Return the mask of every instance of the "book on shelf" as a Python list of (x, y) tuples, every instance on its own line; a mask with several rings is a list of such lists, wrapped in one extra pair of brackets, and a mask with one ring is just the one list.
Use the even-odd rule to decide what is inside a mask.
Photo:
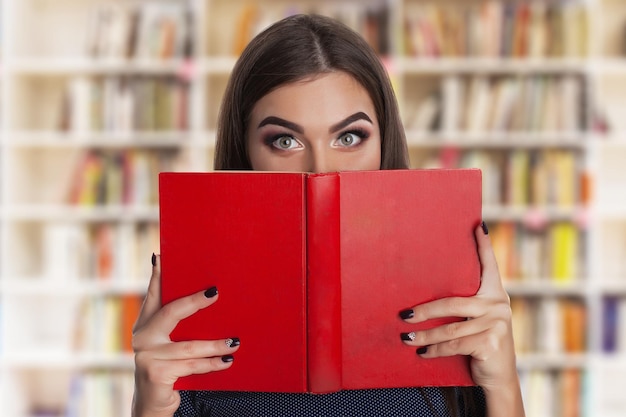
[(583, 299), (572, 297), (564, 297), (542, 296), (531, 297), (513, 296), (511, 300), (512, 320), (517, 354), (540, 353), (551, 355), (569, 353), (575, 354), (587, 351), (586, 331), (587, 325), (587, 309)]
[(621, 353), (626, 352), (626, 298), (621, 296), (613, 295), (605, 296), (602, 300), (602, 351), (608, 353)]
[(537, 282), (541, 280), (558, 284), (570, 284), (584, 277), (586, 269), (584, 252), (584, 233), (575, 223), (564, 221), (548, 221), (543, 225), (527, 225), (522, 223), (510, 221), (504, 221), (493, 225), (490, 229), (492, 243), (498, 262), (503, 281)]
[(581, 416), (581, 406), (587, 402), (583, 370), (575, 368), (567, 368), (565, 369), (537, 369), (520, 371), (520, 385), (527, 415), (538, 416)]
[(408, 56), (425, 57), (494, 57), (519, 58), (584, 57), (587, 53), (587, 12), (584, 5), (536, 2), (528, 3), (516, 3), (497, 1), (485, 1), (478, 4), (456, 5), (417, 4), (409, 6), (405, 12), (404, 27), (403, 53)]
[[(560, 133), (571, 134), (580, 133), (585, 127), (583, 96), (583, 80), (581, 76), (571, 74), (550, 76), (539, 75), (490, 77), (485, 75), (465, 76), (453, 74), (444, 76), (440, 86), (441, 101), (442, 133), (455, 133), (459, 131), (474, 133), (488, 133), (520, 132), (556, 134)], [(423, 101), (427, 103), (433, 98), (429, 94)], [(417, 108), (423, 111), (419, 104)]]
[(143, 300), (143, 295), (129, 294), (97, 296), (85, 298), (76, 310), (75, 327), (73, 338), (74, 350), (96, 354), (114, 355), (119, 354), (128, 354), (133, 352), (132, 343), (132, 330), (139, 313)]
[(443, 108), (442, 113), (442, 121), (441, 128), (443, 133), (454, 133), (462, 129), (462, 107), (465, 100), (466, 90), (465, 86), (460, 77), (453, 75), (448, 75), (443, 79), (441, 88), (442, 96), (442, 104)]
[(81, 76), (73, 79), (68, 83), (59, 115), (59, 130), (77, 133), (102, 132), (127, 133), (141, 131), (146, 132), (187, 131), (189, 124), (189, 85), (185, 80), (172, 76), (149, 76), (145, 77), (121, 76), (93, 77)]
[(142, 207), (146, 207), (157, 204), (158, 187), (155, 174), (162, 171), (177, 170), (181, 156), (177, 150), (156, 151), (140, 150), (109, 150), (87, 149), (78, 162), (69, 188), (68, 202), (73, 205), (84, 206), (108, 206), (131, 205)]
[(90, 22), (86, 36), (88, 54), (93, 57), (105, 59), (153, 59), (157, 60), (190, 57), (193, 49), (192, 20), (193, 14), (186, 3), (148, 2), (140, 5), (100, 4), (91, 11)]
[(398, 312), (414, 305), (449, 296), (472, 296), (479, 287), (480, 269), (473, 232), (481, 218), (481, 174), (479, 170), (391, 170), (320, 174), (252, 172), (160, 173), (160, 206), (162, 290), (162, 304), (213, 286), (219, 287), (219, 302), (181, 321), (171, 335), (172, 341), (240, 337), (241, 344), (232, 367), (224, 372), (179, 378), (176, 389), (207, 389), (300, 392), (326, 392), (347, 389), (434, 385), (473, 385), (466, 356), (423, 360), (402, 342), (399, 334), (459, 320), (455, 318), (439, 319), (411, 326), (399, 319)]
[(405, 126), (412, 131), (421, 132), (432, 132), (441, 130), (442, 101), (440, 92), (435, 92), (428, 95), (428, 97), (419, 103), (414, 111), (409, 113)]
[(299, 13), (313, 13), (331, 17), (343, 23), (360, 34), (369, 45), (381, 56), (386, 56), (392, 54), (392, 45), (390, 25), (390, 7), (384, 2), (372, 5), (368, 5), (360, 3), (342, 2), (318, 2), (307, 5), (296, 3), (284, 6), (274, 5), (275, 7), (265, 8), (254, 2), (249, 2), (240, 8), (234, 23), (234, 31), (232, 37), (232, 47), (229, 53), (234, 56), (239, 56), (254, 36), (273, 23), (287, 16)]
[(63, 415), (69, 417), (79, 417), (86, 416), (95, 417), (128, 416), (132, 407), (132, 401), (134, 389), (134, 375), (130, 372), (107, 370), (90, 370), (73, 373), (71, 376), (66, 408), (63, 412), (41, 411), (40, 415)]
[(423, 166), (441, 168), (480, 168), (483, 173), (483, 204), (497, 207), (526, 208), (530, 211), (547, 212), (548, 208), (573, 209), (585, 204), (588, 200), (588, 192), (585, 188), (587, 177), (584, 171), (582, 153), (576, 150), (552, 148), (524, 149), (509, 148), (499, 149), (483, 149), (467, 150), (452, 146), (448, 146), (430, 153), (430, 157), (426, 161)]
[(144, 259), (146, 253), (157, 252), (159, 247), (158, 224), (156, 220), (140, 220), (136, 222), (116, 221), (98, 221), (84, 225), (73, 222), (49, 222), (43, 226), (43, 251), (42, 274), (44, 279), (62, 282), (97, 281), (104, 283), (129, 284), (147, 279), (151, 272)]
[(69, 222), (48, 222), (43, 226), (42, 237), (43, 252), (42, 261), (42, 274), (44, 279), (59, 282), (66, 282), (69, 280), (75, 280), (85, 275), (85, 261), (87, 256), (88, 246), (86, 243), (84, 228), (75, 223)]

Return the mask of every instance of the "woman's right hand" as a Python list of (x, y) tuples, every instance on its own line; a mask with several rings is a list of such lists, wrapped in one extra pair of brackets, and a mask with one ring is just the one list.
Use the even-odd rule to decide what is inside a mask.
[(219, 297), (215, 288), (193, 294), (174, 301), (162, 307), (160, 300), (160, 257), (156, 255), (147, 295), (138, 318), (133, 329), (133, 347), (135, 354), (135, 389), (132, 407), (132, 417), (171, 417), (179, 407), (180, 401), (179, 393), (173, 389), (174, 382), (180, 377), (195, 374), (199, 374), (228, 369), (232, 364), (232, 353), (238, 349), (239, 339), (221, 339), (223, 340), (171, 342), (170, 335), (179, 321), (216, 302)]

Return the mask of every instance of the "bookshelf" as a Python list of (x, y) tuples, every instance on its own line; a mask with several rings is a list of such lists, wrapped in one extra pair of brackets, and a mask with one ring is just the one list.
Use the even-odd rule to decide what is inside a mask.
[[(626, 4), (620, 0), (595, 0), (535, 2), (390, 0), (386, 2), (271, 0), (259, 4), (245, 0), (134, 0), (116, 3), (103, 0), (1, 0), (0, 41), (0, 397), (7, 416), (61, 415), (128, 416), (133, 360), (122, 336), (147, 285), (150, 253), (158, 251), (154, 175), (157, 170), (210, 170), (218, 106), (237, 52), (255, 32), (288, 13), (313, 11), (338, 17), (365, 35), (383, 56), (396, 88), (414, 167), (477, 166), (485, 171), (485, 214), (513, 304), (519, 359), (528, 416), (594, 415), (619, 416), (626, 410), (626, 402), (618, 389), (626, 380), (626, 168), (626, 90)], [(138, 15), (151, 22), (162, 20), (162, 32), (150, 36), (150, 25), (134, 23)], [(161, 43), (147, 42), (158, 35)]]

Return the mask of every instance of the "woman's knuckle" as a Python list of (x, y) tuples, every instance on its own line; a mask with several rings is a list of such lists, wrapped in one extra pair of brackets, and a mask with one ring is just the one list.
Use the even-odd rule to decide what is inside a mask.
[(194, 357), (196, 353), (196, 344), (192, 341), (182, 341), (184, 342), (179, 342), (179, 347), (184, 357)]
[(500, 350), (501, 342), (501, 337), (493, 332), (488, 334), (487, 339), (485, 344), (487, 353), (491, 354)]
[(446, 336), (452, 339), (456, 338), (457, 335), (459, 331), (459, 323), (455, 322), (454, 323), (446, 324), (448, 325), (444, 326), (444, 331)]
[(159, 363), (162, 361), (149, 361), (147, 365), (144, 369), (144, 371), (146, 378), (150, 383), (157, 384), (163, 380), (166, 375), (166, 365)]
[(502, 302), (501, 304), (500, 302), (496, 308), (498, 313), (498, 316), (504, 318), (504, 319), (508, 319), (512, 317), (512, 310), (509, 303)]
[(508, 322), (504, 320), (499, 320), (493, 325), (492, 329), (494, 334), (500, 337), (505, 335), (509, 333), (510, 331), (510, 327)]
[(452, 314), (456, 315), (460, 315), (460, 313), (463, 309), (464, 305), (464, 300), (461, 298), (456, 297), (452, 297), (447, 300), (446, 307)]
[(460, 346), (461, 342), (461, 340), (460, 339), (453, 339), (449, 341), (446, 344), (447, 349), (453, 352), (459, 351), (458, 350)]
[(136, 370), (137, 369), (142, 370), (140, 369), (145, 369), (147, 366), (147, 361), (148, 363), (147, 357), (148, 355), (144, 352), (139, 352), (135, 353), (134, 360)]
[(131, 342), (131, 346), (134, 352), (140, 352), (146, 349), (146, 335), (141, 332), (142, 331), (132, 332)]
[(208, 365), (208, 361), (204, 360), (192, 359), (194, 360), (188, 360), (186, 363), (187, 370), (189, 374), (195, 374), (208, 372), (210, 370), (210, 366), (206, 366)]
[(167, 304), (160, 309), (160, 312), (163, 318), (167, 320), (172, 319), (176, 317), (175, 315), (176, 311), (174, 303), (169, 303), (171, 304)]

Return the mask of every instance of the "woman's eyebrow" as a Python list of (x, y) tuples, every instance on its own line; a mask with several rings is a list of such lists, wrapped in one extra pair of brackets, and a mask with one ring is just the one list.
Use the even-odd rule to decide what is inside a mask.
[(355, 121), (360, 120), (365, 120), (373, 124), (372, 120), (363, 112), (357, 112), (330, 127), (329, 129), (329, 133), (334, 133), (344, 128)]
[(305, 133), (303, 127), (297, 124), (278, 117), (273, 116), (269, 116), (264, 119), (259, 123), (258, 128), (271, 124), (281, 126), (301, 134)]

